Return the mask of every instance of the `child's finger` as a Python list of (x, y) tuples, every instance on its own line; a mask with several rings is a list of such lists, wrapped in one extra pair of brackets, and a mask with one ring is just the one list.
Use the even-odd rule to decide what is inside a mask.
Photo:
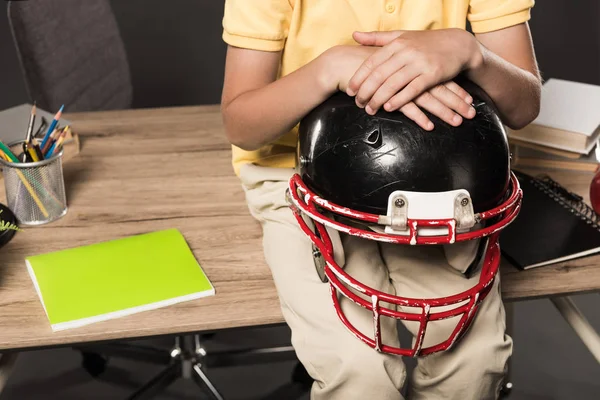
[(351, 78), (348, 85), (347, 94), (353, 97), (358, 91), (363, 83), (372, 72), (394, 55), (398, 48), (397, 42), (392, 42), (391, 44), (383, 47), (374, 53), (364, 61)]
[[(369, 114), (373, 114), (378, 110), (396, 94), (418, 76), (418, 69), (413, 66), (408, 66), (404, 67), (391, 69), (392, 73), (384, 82), (378, 85), (370, 83), (370, 78), (362, 85), (357, 96), (357, 102), (363, 97), (368, 98), (368, 103), (365, 109)], [(393, 111), (401, 108), (389, 109), (386, 107), (386, 111)]]
[(409, 102), (399, 110), (401, 112), (420, 126), (424, 129), (429, 131), (433, 129), (434, 127), (433, 123), (429, 119), (417, 105), (413, 102)]
[(428, 111), (452, 126), (459, 126), (463, 121), (462, 117), (441, 101), (436, 98), (431, 92), (427, 92), (415, 99), (415, 104), (419, 106), (419, 107)]
[(410, 102), (418, 97), (426, 91), (428, 87), (427, 79), (423, 75), (419, 75), (411, 81), (388, 101), (386, 102), (385, 107), (386, 110), (390, 109), (391, 110), (400, 109)]
[(449, 81), (444, 84), (449, 90), (453, 92), (467, 103), (470, 105), (473, 101), (473, 99), (471, 95), (454, 81)]
[(448, 88), (447, 85), (442, 84), (435, 87), (430, 90), (429, 93), (446, 106), (459, 114), (463, 117), (469, 119), (474, 117), (476, 112), (474, 108), (464, 100), (464, 97), (462, 97), (458, 94)]
[(355, 41), (362, 45), (371, 46), (384, 46), (396, 39), (402, 35), (404, 31), (398, 31), (377, 31), (365, 32), (357, 31), (353, 33), (353, 37)]

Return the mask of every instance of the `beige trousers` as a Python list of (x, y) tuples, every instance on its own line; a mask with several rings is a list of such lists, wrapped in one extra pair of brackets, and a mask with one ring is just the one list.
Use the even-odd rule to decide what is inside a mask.
[[(262, 224), (264, 253), (278, 291), (284, 317), (292, 332), (292, 343), (298, 357), (314, 380), (311, 395), (312, 400), (398, 400), (403, 398), (400, 392), (405, 383), (406, 371), (402, 357), (379, 353), (353, 336), (341, 322), (334, 309), (327, 284), (319, 279), (313, 263), (311, 241), (300, 229), (285, 200), (285, 191), (293, 169), (268, 168), (249, 164), (242, 167), (240, 174), (250, 212)], [(469, 331), (451, 350), (418, 359), (409, 390), (409, 399), (428, 399), (484, 400), (497, 398), (508, 359), (512, 352), (512, 340), (505, 332), (505, 313), (500, 294), (498, 277), (490, 293), (481, 305)], [(473, 286), (480, 277), (465, 278), (459, 271), (464, 269), (473, 256), (473, 245), (447, 247), (395, 245), (371, 241), (343, 234), (333, 236), (337, 259), (349, 274), (374, 288), (408, 297), (437, 297), (459, 293)], [(372, 313), (343, 298), (341, 305), (351, 322), (360, 330), (372, 337), (373, 325)], [(456, 318), (430, 323), (424, 341), (424, 346), (436, 344), (446, 339), (456, 325)], [(395, 321), (386, 318), (381, 324), (384, 344), (399, 346)], [(404, 325), (414, 335), (417, 328), (413, 321)], [(404, 342), (403, 347), (412, 347)]]

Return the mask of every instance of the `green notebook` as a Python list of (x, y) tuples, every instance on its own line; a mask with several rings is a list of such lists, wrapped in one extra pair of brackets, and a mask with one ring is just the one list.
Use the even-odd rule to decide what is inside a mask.
[(27, 257), (26, 262), (31, 278), (54, 331), (73, 328), (158, 308), (215, 294), (214, 288), (204, 273), (180, 232), (175, 229), (170, 229), (35, 256)]

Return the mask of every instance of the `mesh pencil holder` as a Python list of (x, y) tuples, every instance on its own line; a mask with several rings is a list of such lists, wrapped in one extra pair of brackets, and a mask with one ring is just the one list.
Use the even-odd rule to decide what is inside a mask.
[[(0, 165), (3, 175), (8, 206), (16, 217), (19, 223), (23, 225), (42, 225), (56, 220), (67, 214), (67, 207), (62, 162), (62, 150), (47, 159), (36, 162), (13, 163), (0, 159)], [(23, 141), (9, 144), (14, 153), (19, 153), (12, 149), (20, 149)]]

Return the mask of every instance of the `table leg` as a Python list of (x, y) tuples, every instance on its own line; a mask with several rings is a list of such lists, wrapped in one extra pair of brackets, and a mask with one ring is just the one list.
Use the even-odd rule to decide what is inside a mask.
[(19, 353), (6, 353), (4, 354), (0, 354), (0, 394), (5, 386), (12, 371), (13, 367)]
[(549, 298), (564, 318), (569, 324), (587, 347), (594, 357), (600, 364), (600, 337), (577, 307), (573, 301), (568, 295), (563, 297), (555, 297)]

